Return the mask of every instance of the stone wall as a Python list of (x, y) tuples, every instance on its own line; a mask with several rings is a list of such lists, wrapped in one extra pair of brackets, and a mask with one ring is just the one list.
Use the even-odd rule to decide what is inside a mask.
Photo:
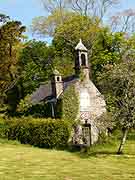
[[(77, 84), (76, 88), (79, 94), (80, 106), (79, 113), (78, 117), (80, 117), (81, 124), (79, 128), (78, 126), (78, 135), (81, 139), (82, 137), (82, 128), (86, 123), (91, 125), (91, 144), (93, 144), (98, 140), (99, 130), (96, 125), (96, 123), (95, 119), (100, 117), (105, 111), (106, 113), (106, 105), (104, 99), (104, 98), (95, 86), (92, 81), (89, 80), (82, 83)], [(81, 140), (80, 141), (81, 143)]]

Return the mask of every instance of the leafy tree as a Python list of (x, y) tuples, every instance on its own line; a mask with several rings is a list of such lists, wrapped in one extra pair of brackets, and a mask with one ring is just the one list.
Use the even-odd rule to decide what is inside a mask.
[(22, 69), (22, 72), (20, 82), (22, 84), (24, 91), (24, 96), (28, 94), (31, 94), (39, 85), (42, 82), (48, 81), (49, 76), (50, 77), (52, 70), (52, 64), (53, 60), (54, 52), (53, 48), (51, 46), (47, 46), (45, 42), (37, 41), (33, 40), (31, 41), (30, 41), (25, 44), (25, 48), (21, 51), (20, 56), (20, 61)]
[(23, 32), (25, 32), (25, 27), (23, 26), (22, 25), (20, 21), (13, 21), (8, 18), (10, 17), (2, 14), (0, 14), (0, 23), (1, 21), (0, 28), (0, 94), (1, 98), (0, 103), (2, 107), (5, 102), (5, 100), (7, 96), (7, 92), (13, 88), (17, 82), (18, 79), (20, 74), (19, 73), (19, 66), (18, 59), (19, 51), (22, 47), (23, 46), (21, 42), (22, 39), (23, 41)]
[(0, 14), (0, 22), (3, 24), (7, 22), (10, 18), (10, 17), (4, 14)]
[[(53, 41), (53, 45), (55, 48), (56, 54), (54, 62), (57, 64), (61, 73), (61, 74), (66, 75), (74, 73), (73, 71), (75, 54), (75, 47), (79, 41), (80, 38), (82, 38), (83, 42), (90, 51), (91, 49), (91, 48), (96, 37), (96, 36), (100, 29), (98, 19), (96, 20), (97, 19), (92, 20), (88, 17), (78, 15), (74, 15), (64, 22), (64, 24), (57, 27), (55, 33)], [(65, 73), (65, 68), (61, 68), (64, 66), (65, 63), (66, 69), (67, 70)]]
[(104, 72), (106, 72), (110, 66), (111, 65), (118, 64), (122, 61), (124, 53), (126, 53), (126, 49), (127, 41), (124, 36), (124, 33), (111, 33), (110, 30), (106, 29), (102, 29), (97, 35), (97, 36), (92, 48), (92, 54), (90, 58), (91, 67), (92, 71), (92, 76), (94, 80), (98, 83), (98, 79), (97, 78), (99, 73)]
[(128, 132), (135, 124), (135, 105), (134, 107), (135, 101), (135, 62), (129, 61), (131, 62), (122, 63), (118, 65), (111, 68), (110, 69), (107, 73), (102, 74), (100, 77), (100, 85), (106, 97), (106, 101), (108, 106), (108, 110), (114, 114), (114, 119), (116, 120), (116, 124), (121, 128), (123, 134), (120, 145), (118, 151), (118, 153), (122, 153), (123, 147), (125, 143)]
[(55, 28), (59, 25), (64, 23), (65, 19), (67, 19), (69, 15), (70, 14), (74, 13), (83, 16), (88, 16), (92, 18), (98, 17), (100, 20), (101, 21), (108, 10), (109, 10), (116, 5), (119, 4), (120, 0), (76, 0), (41, 0), (43, 6), (45, 10), (45, 12), (48, 12), (49, 13), (48, 17), (37, 17), (33, 19), (32, 28), (33, 26), (33, 31), (43, 35), (49, 35), (53, 36)]
[[(112, 33), (107, 27), (103, 27), (100, 23), (98, 19), (91, 19), (88, 17), (77, 15), (72, 16), (72, 17), (65, 21), (63, 25), (58, 26), (55, 32), (54, 38), (53, 40), (53, 44), (55, 47), (57, 53), (56, 60), (57, 64), (59, 64), (59, 68), (62, 74), (65, 74), (65, 69), (61, 69), (60, 67), (64, 67), (63, 64), (65, 64), (68, 70), (66, 75), (69, 73), (73, 73), (74, 61), (75, 52), (74, 49), (80, 38), (83, 40), (84, 45), (88, 48), (89, 64), (91, 64), (92, 77), (95, 82), (97, 82), (97, 77), (98, 73), (102, 71), (106, 71), (105, 66), (109, 64), (114, 65), (112, 64), (117, 64), (121, 62), (122, 57), (126, 51), (130, 47), (127, 48), (127, 41), (124, 36), (124, 33)], [(130, 43), (128, 43), (129, 45), (131, 47)]]
[(32, 20), (32, 28), (31, 28), (35, 35), (44, 36), (48, 36), (46, 37), (50, 36), (53, 37), (55, 32), (55, 30), (58, 26), (63, 24), (65, 20), (66, 20), (73, 15), (75, 14), (73, 12), (69, 12), (65, 10), (61, 9), (62, 10), (58, 9), (55, 9), (50, 15), (46, 17), (42, 16), (36, 17)]

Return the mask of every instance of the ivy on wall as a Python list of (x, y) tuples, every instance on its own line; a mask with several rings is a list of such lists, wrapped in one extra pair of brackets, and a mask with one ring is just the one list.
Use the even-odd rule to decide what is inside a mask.
[[(74, 85), (70, 85), (64, 92), (57, 101), (57, 102), (58, 103), (54, 104), (55, 118), (64, 119), (73, 122), (77, 117), (79, 105), (78, 95), (75, 89), (75, 87)], [(25, 100), (21, 101), (19, 106), (18, 107), (18, 111), (19, 115), (27, 116), (31, 115), (31, 116), (40, 118), (43, 117), (45, 118), (52, 117), (52, 111), (50, 103), (42, 103), (34, 105), (30, 104), (29, 100), (30, 100), (28, 96)]]
[(76, 86), (72, 85), (68, 87), (64, 92), (62, 96), (62, 118), (67, 120), (74, 121), (77, 117), (79, 105), (78, 95), (75, 89), (75, 87)]

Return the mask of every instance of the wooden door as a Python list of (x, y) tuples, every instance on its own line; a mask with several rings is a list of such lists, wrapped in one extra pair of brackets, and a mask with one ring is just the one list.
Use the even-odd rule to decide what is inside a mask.
[(90, 146), (91, 144), (91, 126), (89, 125), (84, 125), (82, 128), (82, 132), (83, 140), (84, 144)]

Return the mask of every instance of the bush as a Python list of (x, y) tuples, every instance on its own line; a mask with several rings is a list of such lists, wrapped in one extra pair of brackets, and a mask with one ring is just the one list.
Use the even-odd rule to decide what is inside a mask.
[(8, 139), (13, 140), (17, 140), (24, 144), (29, 144), (40, 147), (51, 148), (63, 148), (68, 145), (67, 144), (70, 136), (70, 126), (68, 122), (62, 120), (46, 119), (30, 119), (26, 118), (21, 120), (15, 119), (13, 120), (8, 122), (9, 127), (8, 130)]
[(1, 116), (0, 119), (0, 138), (6, 138), (7, 136), (6, 131), (7, 133), (7, 126), (5, 120), (5, 118), (4, 120)]

